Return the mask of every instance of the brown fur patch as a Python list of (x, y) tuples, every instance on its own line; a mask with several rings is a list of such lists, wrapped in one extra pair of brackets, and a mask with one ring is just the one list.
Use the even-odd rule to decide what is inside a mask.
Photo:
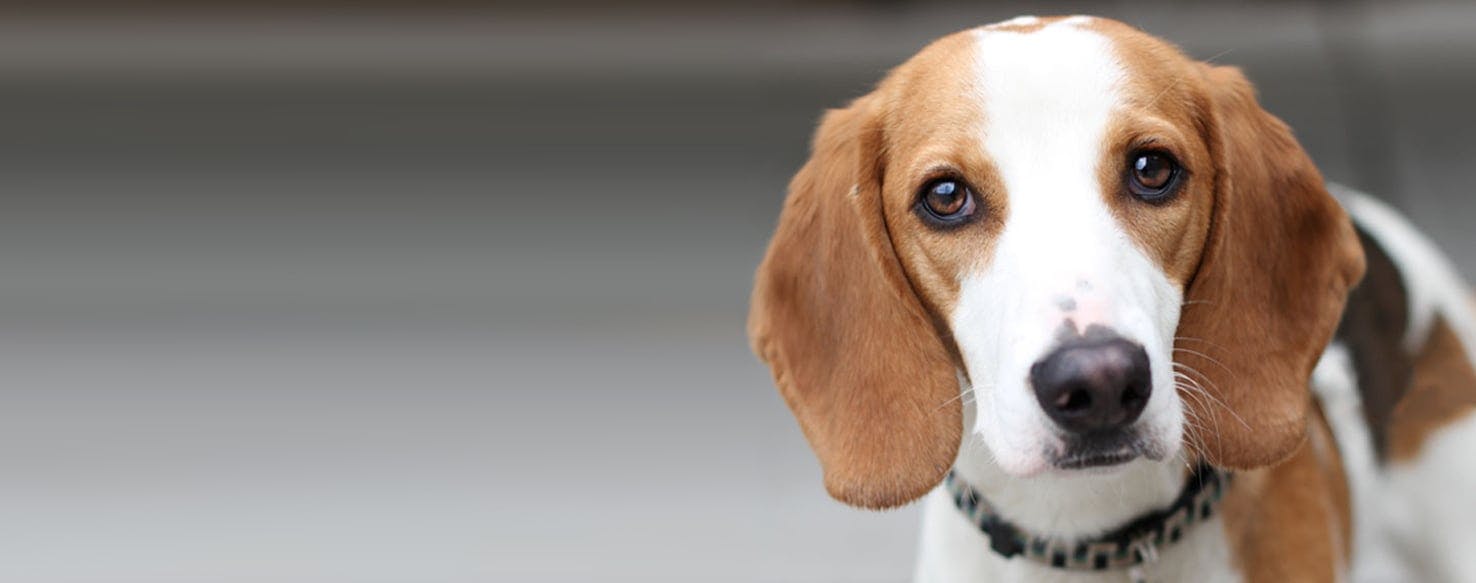
[(1247, 582), (1331, 582), (1336, 580), (1339, 566), (1347, 567), (1351, 551), (1351, 514), (1346, 480), (1333, 438), (1319, 412), (1312, 420), (1309, 439), (1302, 442), (1289, 458), (1275, 466), (1237, 474), (1223, 504), (1224, 527), (1235, 561)]
[(1390, 416), (1387, 449), (1389, 459), (1397, 461), (1413, 459), (1418, 456), (1422, 447), (1435, 432), (1455, 421), (1465, 418), (1476, 409), (1476, 373), (1459, 338), (1443, 318), (1436, 318), (1431, 334), (1414, 364), (1412, 377), (1408, 392), (1393, 410)]

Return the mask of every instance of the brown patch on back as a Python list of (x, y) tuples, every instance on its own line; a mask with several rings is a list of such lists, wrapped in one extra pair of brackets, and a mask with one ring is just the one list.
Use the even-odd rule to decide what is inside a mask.
[(1351, 513), (1346, 479), (1334, 440), (1318, 410), (1312, 420), (1309, 436), (1289, 459), (1276, 466), (1237, 474), (1223, 504), (1224, 527), (1235, 561), (1247, 582), (1331, 582), (1337, 580), (1338, 565), (1346, 567), (1351, 556)]
[(1366, 421), (1371, 430), (1375, 448), (1381, 458), (1387, 458), (1391, 415), (1410, 386), (1415, 361), (1402, 346), (1408, 331), (1408, 295), (1399, 269), (1378, 242), (1360, 229), (1359, 238), (1365, 252), (1367, 267), (1366, 276), (1350, 294), (1336, 337), (1349, 351), (1356, 376)]
[(1412, 377), (1408, 392), (1390, 414), (1387, 442), (1388, 458), (1395, 461), (1409, 460), (1418, 456), (1422, 447), (1435, 432), (1453, 422), (1466, 417), (1476, 408), (1476, 371), (1467, 357), (1466, 349), (1444, 318), (1437, 318), (1432, 326), (1431, 335), (1414, 364)]

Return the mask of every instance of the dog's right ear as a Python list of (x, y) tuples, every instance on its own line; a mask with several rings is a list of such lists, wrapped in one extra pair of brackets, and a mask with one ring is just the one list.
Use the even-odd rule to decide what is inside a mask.
[(828, 492), (845, 503), (868, 508), (894, 507), (916, 499), (937, 485), (954, 462), (961, 439), (962, 420), (956, 369), (899, 264), (884, 223), (882, 199), (884, 136), (875, 96), (868, 96), (826, 115), (814, 139), (811, 158), (793, 179), (774, 237), (757, 274), (748, 327), (755, 352), (770, 365), (776, 382), (822, 465)]
[(1215, 185), (1213, 216), (1200, 267), (1187, 288), (1177, 336), (1185, 349), (1175, 351), (1175, 358), (1213, 398), (1198, 404), (1214, 404), (1194, 413), (1201, 420), (1193, 436), (1210, 462), (1222, 467), (1249, 469), (1278, 463), (1295, 452), (1303, 441), (1312, 404), (1308, 378), (1336, 328), (1349, 291), (1365, 271), (1363, 251), (1347, 214), (1326, 190), (1320, 173), (1284, 123), (1261, 108), (1250, 83), (1236, 68), (1201, 65), (1210, 109), (1203, 121), (1214, 161)]

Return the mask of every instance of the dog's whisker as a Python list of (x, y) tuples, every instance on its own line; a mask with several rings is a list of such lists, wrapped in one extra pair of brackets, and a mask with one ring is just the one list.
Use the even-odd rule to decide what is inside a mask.
[[(939, 410), (955, 402), (959, 402), (960, 401), (966, 404), (972, 402), (966, 400), (967, 397), (976, 395), (975, 392), (979, 385), (970, 385), (969, 387), (953, 397), (945, 401), (938, 406)], [(989, 389), (993, 387), (986, 384), (985, 388)]]
[[(1205, 389), (1201, 383), (1190, 376), (1180, 373), (1175, 373), (1187, 382), (1186, 394), (1192, 397), (1199, 406), (1207, 410), (1217, 406), (1227, 411), (1238, 419), (1238, 415), (1225, 404)], [(1220, 434), (1219, 416), (1210, 414), (1210, 420), (1214, 425), (1215, 435)], [(1239, 420), (1244, 424), (1244, 419)], [(1203, 420), (1199, 419), (1202, 425)]]
[(1182, 352), (1202, 358), (1218, 366), (1230, 374), (1233, 379), (1236, 376), (1234, 371), (1220, 361), (1202, 352), (1186, 348), (1178, 347), (1172, 347), (1172, 351), (1177, 352)]
[(1172, 340), (1176, 341), (1199, 342), (1217, 350), (1226, 350), (1224, 346), (1218, 344), (1205, 339), (1195, 337), (1183, 336), (1174, 336)]
[[(1250, 424), (1236, 411), (1213, 393), (1206, 391), (1201, 383), (1186, 375), (1185, 378), (1191, 381), (1193, 385), (1197, 388), (1196, 392), (1208, 398), (1213, 404), (1218, 406), (1227, 412), (1247, 430), (1251, 429)], [(1218, 392), (1219, 388), (1214, 382), (1201, 372), (1189, 366), (1179, 363), (1175, 363), (1175, 367), (1182, 369), (1199, 376), (1200, 378), (1209, 383), (1211, 388)]]

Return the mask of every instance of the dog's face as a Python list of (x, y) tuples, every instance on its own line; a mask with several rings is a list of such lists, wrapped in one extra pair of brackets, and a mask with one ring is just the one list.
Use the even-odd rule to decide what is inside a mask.
[[(1024, 18), (945, 37), (897, 69), (871, 94), (828, 116), (817, 135), (812, 158), (796, 177), (778, 231), (758, 277), (750, 326), (755, 342), (821, 459), (832, 494), (861, 506), (890, 506), (919, 496), (947, 470), (961, 438), (981, 438), (1002, 470), (1017, 476), (1107, 468), (1141, 457), (1164, 459), (1189, 444), (1192, 455), (1230, 466), (1266, 465), (1290, 453), (1301, 440), (1310, 370), (1336, 322), (1347, 289), (1361, 274), (1361, 255), (1345, 216), (1327, 194), (1315, 169), (1281, 123), (1260, 110), (1239, 72), (1191, 61), (1172, 47), (1117, 22), (1075, 16), (1063, 19)], [(962, 428), (961, 401), (975, 403), (972, 426)]]
[(954, 340), (977, 407), (974, 426), (1004, 471), (1025, 476), (1053, 468), (1079, 468), (1120, 463), (1141, 455), (1159, 459), (1179, 449), (1184, 413), (1176, 388), (1173, 349), (1184, 289), (1199, 262), (1208, 230), (1214, 174), (1206, 137), (1196, 132), (1193, 105), (1172, 91), (1175, 80), (1196, 73), (1189, 62), (1154, 46), (1120, 45), (1084, 20), (1043, 25), (1030, 21), (983, 28), (933, 47), (898, 77), (906, 96), (896, 102), (895, 119), (904, 119), (885, 154), (887, 171), (881, 192), (891, 238), (903, 268), (931, 312), (938, 315)]

